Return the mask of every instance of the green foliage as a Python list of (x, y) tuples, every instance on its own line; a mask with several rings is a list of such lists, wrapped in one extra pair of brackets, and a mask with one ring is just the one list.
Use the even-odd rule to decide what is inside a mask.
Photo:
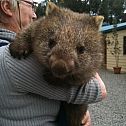
[(41, 3), (39, 3), (37, 9), (36, 10), (36, 14), (38, 18), (45, 15), (45, 12), (46, 6), (41, 6)]
[[(96, 14), (97, 16), (97, 14), (102, 15), (106, 18), (105, 19), (104, 21), (108, 23), (112, 24), (112, 20), (113, 14), (116, 18), (118, 23), (123, 13), (126, 8), (125, 6), (126, 2), (125, 0), (50, 0), (51, 1), (60, 6), (64, 7), (69, 8), (74, 11), (76, 12), (83, 13), (81, 12), (86, 12), (92, 14)], [(39, 4), (38, 8), (37, 9), (37, 14), (39, 16), (37, 17), (42, 16), (45, 14), (45, 10), (46, 4), (49, 0), (45, 0), (43, 3), (45, 3), (43, 6), (43, 4)]]
[(99, 15), (104, 15), (104, 21), (107, 22), (108, 22), (109, 18), (108, 20), (109, 13), (108, 9), (109, 10), (108, 2), (109, 4), (108, 0), (103, 0), (99, 9)]
[(76, 12), (82, 13), (83, 12), (89, 12), (89, 8), (88, 1), (74, 0), (63, 0), (61, 3), (61, 0), (58, 0), (58, 5), (62, 6), (66, 8), (68, 8)]

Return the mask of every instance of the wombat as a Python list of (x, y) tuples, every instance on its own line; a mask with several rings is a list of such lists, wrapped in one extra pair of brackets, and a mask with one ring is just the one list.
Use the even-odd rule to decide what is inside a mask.
[[(49, 84), (53, 84), (57, 86), (68, 86), (66, 87), (84, 85), (94, 76), (96, 72), (99, 68), (101, 64), (102, 58), (102, 43), (101, 45), (102, 38), (102, 34), (98, 31), (101, 25), (104, 18), (103, 16), (91, 16), (85, 13), (81, 14), (77, 13), (65, 8), (61, 8), (57, 6), (50, 1), (47, 6), (46, 12), (46, 16), (39, 19), (32, 24), (26, 29), (17, 35), (15, 41), (11, 43), (9, 47), (11, 55), (19, 58), (23, 57), (27, 57), (32, 52), (45, 69), (43, 77)], [(85, 113), (88, 105), (84, 104), (85, 105), (77, 105), (66, 103), (64, 103), (66, 110), (69, 126), (80, 126)]]

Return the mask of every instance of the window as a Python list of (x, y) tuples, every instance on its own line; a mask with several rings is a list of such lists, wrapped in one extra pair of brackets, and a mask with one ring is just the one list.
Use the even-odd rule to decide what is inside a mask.
[(126, 54), (126, 36), (124, 36), (123, 43), (123, 54)]

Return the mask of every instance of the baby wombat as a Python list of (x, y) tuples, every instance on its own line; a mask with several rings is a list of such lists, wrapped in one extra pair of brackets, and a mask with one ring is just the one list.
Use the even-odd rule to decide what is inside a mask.
[[(9, 48), (12, 56), (20, 58), (25, 57), (32, 53), (34, 54), (45, 69), (44, 76), (45, 80), (50, 84), (54, 84), (57, 86), (77, 86), (86, 84), (92, 77), (94, 77), (95, 73), (99, 68), (101, 64), (102, 54), (101, 34), (99, 33), (99, 29), (104, 18), (101, 16), (91, 16), (85, 13), (81, 14), (73, 12), (70, 10), (57, 7), (54, 3), (49, 2), (47, 6), (46, 16), (34, 22), (26, 29), (22, 32), (17, 35), (15, 41), (11, 43)], [(65, 107), (67, 112), (69, 125), (72, 126), (80, 126), (85, 113), (87, 110), (87, 105), (76, 105), (65, 103)]]

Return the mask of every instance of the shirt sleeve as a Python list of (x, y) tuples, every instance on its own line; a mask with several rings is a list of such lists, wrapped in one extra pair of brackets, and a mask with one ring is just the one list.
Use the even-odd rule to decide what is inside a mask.
[(14, 87), (16, 91), (24, 93), (32, 93), (40, 95), (49, 99), (53, 99), (58, 100), (65, 101), (69, 103), (78, 104), (85, 104), (83, 103), (89, 104), (97, 102), (102, 100), (101, 87), (100, 89), (99, 82), (94, 78), (87, 83), (85, 87), (85, 85), (79, 86), (74, 86), (70, 88), (60, 87), (54, 86), (46, 83), (43, 78), (42, 75), (43, 73), (42, 66), (39, 64), (38, 63), (33, 56), (30, 56), (26, 59), (19, 60), (14, 58), (10, 56), (9, 51), (8, 53), (5, 57), (7, 70), (6, 72), (10, 74), (9, 75), (11, 82), (10, 82)]

